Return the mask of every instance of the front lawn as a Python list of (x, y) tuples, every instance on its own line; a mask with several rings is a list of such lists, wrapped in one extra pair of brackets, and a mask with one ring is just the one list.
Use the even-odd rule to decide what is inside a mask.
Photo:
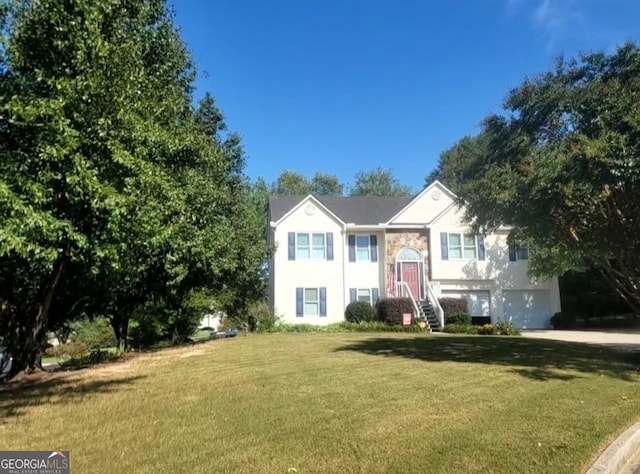
[(70, 450), (72, 472), (200, 473), (223, 472), (407, 472), (458, 473), (462, 472), (579, 473), (611, 437), (639, 418), (640, 406), (637, 365), (630, 364), (634, 355), (597, 347), (551, 341), (516, 338), (404, 334), (312, 333), (255, 335), (208, 342), (136, 356), (89, 370), (55, 374), (38, 385), (0, 392), (0, 445), (5, 449), (33, 449)]

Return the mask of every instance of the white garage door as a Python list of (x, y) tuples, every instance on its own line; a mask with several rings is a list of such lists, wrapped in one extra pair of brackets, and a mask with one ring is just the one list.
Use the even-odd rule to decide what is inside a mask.
[(465, 298), (469, 304), (469, 313), (475, 317), (488, 317), (491, 315), (490, 308), (490, 295), (489, 291), (469, 291), (447, 290), (441, 291), (442, 297)]
[(510, 321), (517, 327), (527, 329), (544, 328), (549, 327), (550, 311), (550, 296), (548, 290), (506, 290), (503, 292), (504, 298), (504, 319)]

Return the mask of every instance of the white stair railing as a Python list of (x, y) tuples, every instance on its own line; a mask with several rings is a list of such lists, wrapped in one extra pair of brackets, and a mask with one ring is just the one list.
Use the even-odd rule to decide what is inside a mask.
[(426, 286), (428, 298), (439, 320), (440, 330), (444, 329), (444, 312), (430, 284), (427, 282)]
[[(419, 307), (414, 297), (410, 288), (406, 282), (402, 281), (396, 283), (396, 289), (400, 289), (400, 296), (411, 298), (410, 299), (414, 307), (415, 317), (421, 316), (421, 312)], [(428, 321), (426, 321), (426, 322), (428, 326)]]

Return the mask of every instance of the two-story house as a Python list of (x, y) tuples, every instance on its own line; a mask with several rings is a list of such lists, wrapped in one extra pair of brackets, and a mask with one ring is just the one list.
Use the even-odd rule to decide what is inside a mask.
[(511, 247), (507, 244), (508, 227), (484, 236), (472, 234), (461, 218), (463, 213), (455, 203), (455, 195), (437, 180), (413, 198), (310, 196), (271, 195), (269, 203), (270, 243), (276, 245), (276, 251), (269, 263), (269, 298), (273, 311), (288, 323), (328, 324), (344, 320), (344, 310), (351, 301), (362, 300), (374, 303), (380, 298), (390, 296), (410, 296), (416, 303), (416, 310), (425, 304), (437, 305), (437, 297), (466, 297), (472, 317), (486, 321), (509, 320), (521, 328), (548, 328), (550, 316), (560, 310), (560, 298), (557, 278), (542, 282), (527, 275), (527, 249)]

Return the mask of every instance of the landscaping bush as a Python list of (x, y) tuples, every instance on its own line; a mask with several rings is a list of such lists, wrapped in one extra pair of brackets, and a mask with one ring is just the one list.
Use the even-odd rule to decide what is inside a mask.
[(566, 329), (571, 328), (575, 326), (576, 320), (575, 314), (567, 312), (557, 312), (551, 317), (550, 322), (554, 329)]
[(506, 321), (500, 320), (495, 324), (496, 334), (498, 335), (513, 336), (517, 336), (521, 335), (520, 330), (513, 325), (510, 321)]
[(492, 324), (485, 324), (481, 326), (477, 326), (477, 334), (484, 335), (493, 335), (497, 334), (496, 327)]
[(153, 346), (159, 343), (162, 339), (162, 326), (157, 319), (150, 314), (146, 314), (137, 314), (135, 319), (132, 320), (130, 324), (129, 333), (130, 345), (134, 348), (138, 349)]
[(365, 321), (357, 323), (349, 322), (341, 322), (323, 326), (307, 324), (296, 324), (280, 323), (269, 329), (261, 332), (293, 332), (297, 333), (318, 332), (336, 333), (343, 332), (409, 332), (414, 333), (425, 332), (425, 330), (416, 325), (407, 326), (387, 324), (379, 321)]
[(67, 361), (67, 360), (80, 358), (88, 354), (90, 350), (89, 346), (83, 341), (70, 341), (70, 342), (50, 347), (45, 352), (46, 356), (58, 358), (62, 361)]
[(445, 317), (445, 324), (450, 324), (471, 325), (472, 323), (472, 318), (470, 314), (466, 312), (461, 312), (449, 316), (449, 318)]
[(80, 341), (86, 343), (90, 349), (98, 349), (116, 346), (116, 341), (113, 329), (110, 324), (108, 318), (97, 318), (93, 320), (86, 319), (79, 323), (77, 325), (71, 337), (71, 341)]
[(377, 311), (377, 320), (389, 324), (397, 324), (402, 325), (403, 314), (408, 313), (412, 314), (412, 324), (413, 322), (413, 318), (414, 308), (412, 300), (409, 298), (386, 298), (379, 300), (376, 307)]
[(449, 324), (444, 326), (443, 332), (447, 333), (468, 334), (478, 334), (478, 330), (480, 329), (480, 326), (467, 325), (459, 324)]
[[(269, 332), (278, 322), (278, 318), (272, 311), (268, 304), (263, 301), (259, 301), (250, 305), (248, 311), (248, 325), (250, 331)], [(230, 329), (230, 327), (225, 329)]]
[(371, 304), (367, 302), (361, 301), (355, 301), (347, 305), (345, 312), (345, 318), (347, 322), (359, 323), (365, 321), (373, 321), (376, 315), (375, 310)]
[(457, 314), (462, 313), (469, 313), (468, 305), (468, 301), (466, 299), (462, 298), (443, 297), (438, 300), (443, 311), (445, 322), (450, 318)]
[(97, 364), (103, 362), (115, 360), (122, 356), (121, 354), (102, 350), (93, 350), (88, 354), (80, 355), (60, 362), (60, 368), (77, 368)]
[(358, 323), (346, 322), (337, 323), (326, 327), (328, 332), (409, 332), (413, 333), (420, 332), (425, 332), (425, 330), (416, 325), (407, 326), (387, 324), (379, 321), (366, 321)]

